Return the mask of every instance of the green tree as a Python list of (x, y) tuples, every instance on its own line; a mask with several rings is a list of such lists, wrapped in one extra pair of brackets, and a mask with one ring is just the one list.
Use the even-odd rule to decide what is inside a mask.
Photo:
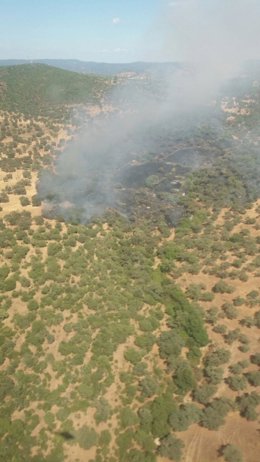
[(228, 399), (222, 398), (214, 399), (203, 411), (201, 422), (202, 425), (210, 430), (217, 430), (220, 426), (224, 424), (225, 420), (224, 419), (227, 414), (232, 408), (232, 403)]
[(241, 451), (235, 446), (231, 444), (229, 444), (225, 446), (222, 451), (221, 451), (224, 458), (225, 462), (243, 462), (243, 459)]
[(182, 338), (177, 334), (173, 331), (167, 331), (161, 333), (159, 339), (158, 338), (159, 352), (161, 358), (166, 359), (170, 356), (172, 355), (175, 357), (180, 355), (181, 349), (184, 345), (184, 342)]
[(260, 385), (260, 371), (254, 371), (246, 373), (246, 377), (248, 381), (252, 386), (256, 387)]
[(97, 434), (93, 428), (90, 428), (86, 426), (82, 426), (77, 432), (76, 438), (77, 437), (78, 444), (84, 449), (89, 449), (94, 446), (96, 445), (98, 437)]
[(179, 392), (179, 393), (184, 394), (193, 389), (194, 388), (196, 383), (194, 375), (192, 370), (188, 362), (182, 361), (177, 367), (174, 376), (174, 382), (178, 388)]
[(217, 388), (215, 385), (211, 384), (205, 384), (195, 390), (193, 394), (195, 400), (200, 403), (203, 404), (207, 404), (212, 396), (213, 395), (216, 393), (217, 389)]
[(245, 378), (243, 376), (239, 375), (235, 375), (227, 378), (226, 381), (231, 389), (235, 391), (243, 390), (247, 386), (247, 382)]
[(134, 425), (138, 423), (138, 418), (135, 412), (134, 413), (130, 407), (125, 407), (120, 410), (120, 418), (121, 426), (122, 428), (126, 428), (130, 426)]
[(159, 446), (158, 452), (161, 456), (177, 462), (181, 460), (182, 454), (182, 450), (184, 446), (183, 442), (172, 434), (170, 434), (161, 439), (160, 444), (160, 448)]
[(169, 422), (171, 426), (174, 431), (183, 431), (187, 429), (191, 424), (199, 421), (201, 416), (201, 412), (199, 408), (195, 405), (192, 403), (189, 404), (181, 405), (178, 409), (170, 414), (169, 418)]

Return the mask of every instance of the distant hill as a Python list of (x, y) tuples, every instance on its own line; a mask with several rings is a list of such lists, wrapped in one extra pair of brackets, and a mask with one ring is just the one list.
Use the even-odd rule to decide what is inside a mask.
[(40, 59), (35, 61), (25, 60), (0, 60), (0, 66), (8, 66), (37, 63), (44, 64), (67, 70), (85, 74), (110, 75), (114, 75), (125, 72), (145, 73), (150, 72), (157, 72), (175, 70), (181, 65), (173, 62), (158, 63), (146, 62), (120, 63), (108, 63), (88, 62), (71, 59)]
[(95, 102), (99, 100), (109, 81), (103, 77), (91, 75), (83, 75), (43, 64), (23, 64), (19, 65), (0, 67), (0, 109), (17, 112), (22, 112), (28, 115), (41, 115), (48, 114), (57, 110), (65, 105)]

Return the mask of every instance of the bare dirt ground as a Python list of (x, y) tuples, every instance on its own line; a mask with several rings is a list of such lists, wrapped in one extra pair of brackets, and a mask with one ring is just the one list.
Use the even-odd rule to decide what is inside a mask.
[[(186, 432), (182, 432), (178, 434), (185, 444), (185, 448), (182, 462), (222, 462), (225, 460), (219, 454), (219, 449), (224, 445), (229, 444), (233, 444), (241, 449), (243, 453), (245, 462), (259, 462), (259, 456), (260, 447), (259, 436), (259, 427), (257, 422), (249, 422), (242, 418), (236, 413), (235, 413), (228, 416), (224, 425), (217, 431), (211, 431), (205, 428), (200, 427), (196, 425), (192, 425)], [(163, 460), (158, 459), (158, 461), (163, 462)]]

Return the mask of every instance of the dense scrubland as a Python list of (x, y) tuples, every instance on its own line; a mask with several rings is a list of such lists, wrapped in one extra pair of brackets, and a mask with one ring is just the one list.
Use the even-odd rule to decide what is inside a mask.
[(21, 112), (29, 116), (47, 116), (53, 119), (57, 119), (65, 118), (68, 113), (66, 105), (94, 103), (100, 102), (103, 91), (109, 86), (109, 79), (102, 77), (87, 75), (83, 75), (73, 72), (67, 71), (42, 64), (27, 64), (7, 67), (0, 67), (0, 94), (1, 98), (0, 103), (0, 109), (10, 112)]
[[(179, 190), (168, 191), (165, 209), (152, 202), (147, 210), (151, 195), (162, 194), (157, 188), (167, 174), (159, 168), (157, 175), (147, 175), (131, 200), (140, 211), (127, 218), (113, 210), (87, 224), (72, 219), (65, 221), (60, 217), (46, 218), (36, 189), (39, 171), (50, 166), (69, 140), (77, 134), (77, 127), (62, 114), (67, 102), (77, 104), (82, 91), (94, 91), (101, 83), (93, 77), (91, 88), (84, 85), (75, 99), (61, 99), (60, 113), (46, 113), (47, 101), (39, 103), (41, 110), (28, 100), (12, 100), (12, 86), (16, 78), (17, 68), (7, 68), (0, 78), (3, 91), (8, 88), (1, 112), (1, 207), (0, 238), (2, 253), (0, 272), (1, 406), (1, 434), (0, 461), (90, 461), (103, 462), (201, 461), (256, 462), (258, 453), (257, 410), (260, 403), (259, 387), (260, 267), (259, 247), (260, 243), (259, 160), (259, 135), (255, 123), (259, 118), (257, 92), (253, 87), (254, 102), (247, 116), (238, 114), (226, 123), (225, 138), (217, 139), (207, 126), (198, 125), (191, 141), (185, 134), (185, 143), (190, 148), (196, 137), (221, 147), (221, 154), (198, 170), (181, 175)], [(55, 72), (42, 66), (23, 68), (19, 65), (19, 72), (29, 73), (34, 80), (35, 71), (46, 87)], [(182, 210), (174, 229), (168, 224), (169, 208), (178, 207)], [(173, 137), (167, 149), (174, 148), (177, 142)], [(32, 104), (33, 112), (28, 115), (26, 107)], [(74, 76), (73, 89), (78, 81)]]

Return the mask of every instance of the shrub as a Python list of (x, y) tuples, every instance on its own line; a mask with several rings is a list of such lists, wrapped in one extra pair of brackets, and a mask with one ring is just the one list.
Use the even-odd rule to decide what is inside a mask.
[(247, 393), (237, 398), (236, 402), (238, 406), (241, 416), (245, 417), (248, 420), (256, 420), (257, 418), (257, 414), (255, 410), (255, 409), (258, 405), (260, 402), (260, 397), (255, 391), (250, 394)]
[(141, 361), (142, 357), (143, 356), (141, 352), (133, 348), (129, 348), (129, 349), (125, 351), (124, 356), (126, 360), (130, 362), (134, 365), (138, 364), (139, 361)]
[(1, 192), (0, 195), (0, 203), (5, 203), (9, 202), (9, 197), (7, 193), (5, 192)]
[(222, 324), (216, 324), (218, 325), (214, 326), (213, 330), (216, 334), (217, 333), (224, 335), (225, 334), (227, 330), (227, 326)]
[(193, 389), (195, 386), (196, 381), (192, 370), (188, 362), (181, 362), (177, 367), (174, 376), (174, 382), (178, 388), (180, 394), (184, 394)]
[(216, 349), (215, 351), (208, 353), (204, 360), (204, 364), (208, 367), (209, 366), (219, 366), (228, 362), (230, 358), (231, 354), (230, 351), (223, 348), (219, 348), (221, 349)]
[(86, 426), (83, 426), (77, 431), (76, 438), (81, 448), (85, 449), (89, 449), (94, 446), (96, 445), (98, 439), (97, 434), (93, 428), (90, 428)]
[[(142, 430), (138, 430), (135, 435), (135, 440), (140, 447), (141, 447), (144, 452), (154, 452), (154, 451), (156, 448), (153, 437)], [(144, 453), (143, 456), (146, 460)], [(140, 461), (142, 460), (140, 457)]]
[(53, 256), (58, 254), (62, 249), (62, 247), (60, 243), (54, 242), (50, 242), (52, 243), (49, 243), (47, 248), (48, 256)]
[(201, 412), (200, 409), (193, 404), (188, 404), (180, 406), (176, 411), (175, 411), (170, 414), (169, 418), (169, 422), (171, 426), (174, 431), (185, 431), (191, 424), (199, 421), (201, 416)]
[(210, 384), (215, 385), (219, 384), (222, 380), (224, 371), (223, 368), (211, 366), (207, 366), (204, 370), (204, 373), (207, 379)]
[(181, 350), (184, 345), (184, 342), (182, 338), (177, 334), (173, 331), (167, 331), (161, 333), (159, 338), (158, 341), (160, 358), (167, 359), (169, 356), (174, 355), (175, 357), (180, 355)]
[(214, 385), (210, 384), (205, 384), (195, 390), (193, 395), (195, 400), (202, 404), (207, 404), (212, 396), (213, 395), (216, 393), (217, 389), (218, 388)]
[(152, 377), (150, 376), (145, 376), (143, 380), (141, 380), (139, 384), (139, 388), (141, 392), (144, 397), (150, 397), (156, 394), (157, 393), (159, 389), (157, 381)]
[(110, 406), (108, 402), (103, 398), (101, 398), (98, 402), (95, 414), (95, 420), (97, 424), (102, 423), (100, 422), (105, 422), (109, 419), (111, 412)]
[(152, 433), (154, 437), (163, 437), (168, 434), (170, 429), (169, 424), (169, 417), (171, 413), (177, 408), (172, 398), (172, 395), (164, 393), (166, 394), (162, 394), (155, 398), (151, 404), (152, 422)]
[(224, 310), (227, 318), (233, 320), (231, 319), (236, 319), (238, 317), (238, 313), (237, 309), (233, 306), (232, 305), (227, 307)]
[(35, 208), (36, 207), (41, 205), (41, 200), (37, 195), (33, 195), (35, 196), (32, 196), (32, 204)]
[(108, 446), (111, 440), (111, 435), (109, 431), (108, 430), (104, 430), (100, 433), (99, 440), (99, 444), (101, 447), (104, 446)]
[(217, 430), (220, 426), (224, 424), (224, 419), (227, 414), (232, 408), (231, 402), (227, 399), (223, 398), (215, 399), (208, 405), (203, 411), (201, 422), (202, 425), (210, 430)]
[(225, 281), (221, 280), (215, 284), (212, 289), (214, 293), (232, 293), (234, 290), (234, 288), (226, 283)]
[(240, 331), (239, 329), (233, 329), (235, 330), (230, 330), (225, 336), (225, 342), (229, 344), (231, 344), (235, 341), (239, 339)]
[(260, 366), (260, 353), (256, 353), (256, 354), (251, 356), (251, 361), (252, 363), (257, 365)]
[(8, 291), (9, 292), (15, 290), (16, 286), (16, 278), (14, 277), (10, 277), (6, 279), (1, 283), (0, 290), (4, 291)]
[(244, 344), (240, 346), (239, 345), (239, 350), (243, 353), (247, 353), (250, 349), (249, 345)]
[(126, 428), (130, 426), (134, 425), (138, 423), (138, 418), (135, 412), (134, 412), (128, 407), (126, 407), (120, 410), (120, 418), (121, 426), (122, 428)]
[(227, 378), (226, 381), (231, 389), (235, 391), (243, 390), (247, 385), (247, 383), (244, 377), (242, 376), (236, 375)]
[(240, 450), (235, 446), (231, 444), (227, 444), (223, 449), (222, 452), (225, 462), (243, 462), (243, 458)]
[(206, 322), (211, 323), (209, 324), (214, 324), (217, 320), (219, 311), (218, 308), (214, 307), (212, 307), (206, 312), (205, 316)]
[(248, 381), (252, 386), (256, 387), (260, 385), (260, 371), (252, 371), (254, 372), (249, 372), (246, 374), (245, 374)]
[(21, 196), (20, 198), (20, 202), (22, 206), (25, 206), (30, 205), (30, 200), (25, 196)]
[(158, 451), (160, 455), (161, 456), (177, 462), (181, 460), (182, 454), (182, 450), (184, 446), (183, 442), (181, 440), (170, 434), (161, 439), (160, 444)]
[(233, 300), (234, 306), (240, 306), (244, 304), (245, 303), (245, 299), (242, 297), (237, 297)]

